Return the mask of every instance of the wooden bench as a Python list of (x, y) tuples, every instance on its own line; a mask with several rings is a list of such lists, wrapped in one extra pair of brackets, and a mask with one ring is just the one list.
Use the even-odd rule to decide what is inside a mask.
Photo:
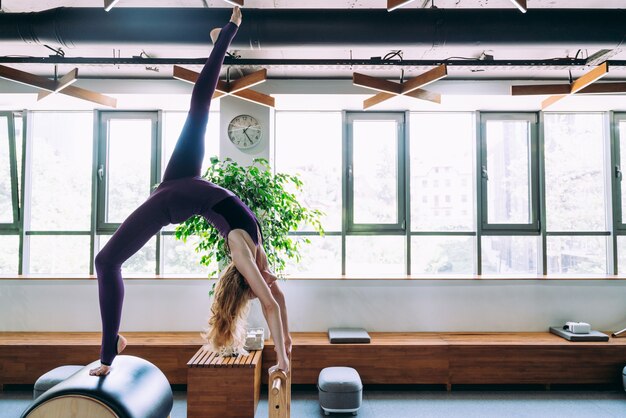
[[(293, 333), (292, 376), (293, 384), (315, 384), (322, 367), (344, 365), (358, 369), (364, 384), (441, 384), (449, 387), (454, 384), (602, 384), (621, 385), (621, 371), (626, 363), (626, 338), (612, 338), (607, 342), (570, 342), (547, 332), (531, 333), (371, 333), (372, 344), (329, 344), (326, 332), (313, 333)], [(40, 375), (62, 364), (86, 364), (98, 358), (100, 345), (100, 333), (12, 333), (0, 333), (0, 384), (33, 384)], [(141, 357), (153, 363), (165, 373), (171, 384), (187, 384), (187, 363), (204, 343), (198, 333), (165, 333), (124, 333), (130, 343), (124, 353)], [(276, 362), (273, 342), (267, 340), (262, 357), (262, 367), (265, 371)], [(262, 372), (262, 383), (267, 383), (267, 374)]]
[[(449, 389), (455, 384), (598, 384), (621, 385), (622, 370), (626, 363), (626, 338), (612, 338), (607, 342), (570, 342), (544, 331), (544, 333), (370, 333), (371, 344), (330, 344), (326, 333), (292, 333), (293, 346), (292, 361), (292, 383), (297, 384), (316, 384), (319, 373), (324, 367), (345, 366), (356, 368), (364, 384), (443, 384)], [(272, 341), (266, 341), (263, 358), (263, 370), (277, 362)], [(262, 383), (268, 383), (264, 373)]]
[(259, 401), (261, 380), (261, 363), (262, 351), (255, 351), (246, 356), (223, 358), (214, 353), (201, 348), (194, 355), (188, 363), (187, 394), (187, 418), (249, 418), (254, 416)]
[[(94, 332), (0, 332), (0, 386), (10, 384), (34, 384), (38, 377), (50, 370), (61, 365), (77, 364), (82, 365), (88, 364), (99, 358), (101, 334)], [(204, 342), (198, 332), (128, 332), (123, 335), (128, 338), (129, 345), (123, 353), (143, 358), (154, 364), (164, 373), (171, 384), (182, 385), (187, 384), (187, 362)]]

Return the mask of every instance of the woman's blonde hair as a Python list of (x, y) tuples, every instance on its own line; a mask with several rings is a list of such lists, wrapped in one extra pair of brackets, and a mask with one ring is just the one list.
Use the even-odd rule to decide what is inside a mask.
[(214, 299), (211, 308), (211, 315), (208, 321), (209, 328), (203, 336), (207, 341), (210, 350), (215, 351), (224, 355), (242, 354), (247, 353), (243, 347), (245, 342), (245, 329), (244, 325), (249, 307), (249, 286), (244, 277), (231, 262), (223, 272), (215, 287)]

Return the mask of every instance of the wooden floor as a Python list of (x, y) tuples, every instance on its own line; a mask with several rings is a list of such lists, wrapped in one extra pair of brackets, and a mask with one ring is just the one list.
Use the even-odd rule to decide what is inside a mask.
[[(621, 384), (621, 371), (626, 364), (626, 338), (612, 338), (607, 342), (570, 342), (549, 333), (371, 333), (372, 344), (329, 344), (326, 333), (293, 333), (292, 380), (293, 384), (315, 384), (321, 368), (332, 366), (348, 366), (356, 368), (365, 384), (518, 384)], [(99, 359), (100, 333), (0, 333), (0, 385), (13, 384), (33, 384), (40, 375), (53, 368), (65, 364), (87, 364)], [(125, 333), (129, 344), (124, 354), (135, 355), (151, 361), (164, 372), (171, 384), (187, 384), (187, 363), (203, 343), (199, 333), (164, 332), (160, 333)], [(267, 341), (262, 355), (262, 366), (264, 370), (276, 362), (272, 341)], [(265, 384), (268, 374), (262, 373)]]

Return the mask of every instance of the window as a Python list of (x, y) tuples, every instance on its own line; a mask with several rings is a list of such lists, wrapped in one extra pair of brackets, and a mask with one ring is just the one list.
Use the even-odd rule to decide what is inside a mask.
[(351, 113), (346, 114), (347, 132), (346, 144), (347, 194), (347, 229), (348, 233), (361, 232), (390, 232), (403, 233), (405, 226), (404, 147), (404, 114), (396, 113)]
[(480, 165), (482, 184), (482, 230), (513, 230), (539, 233), (538, 182), (536, 114), (525, 114), (481, 113), (481, 154)]
[(306, 206), (324, 211), (321, 222), (325, 232), (325, 237), (318, 237), (310, 225), (300, 225), (291, 238), (295, 240), (310, 240), (313, 244), (301, 246), (302, 261), (289, 260), (285, 270), (288, 275), (323, 276), (341, 274), (342, 262), (341, 254), (342, 202), (342, 112), (276, 112), (275, 156), (274, 169), (278, 172), (297, 174), (303, 183), (302, 190), (292, 190)]
[(30, 180), (30, 189), (26, 192), (29, 197), (26, 201), (24, 229), (26, 236), (24, 247), (25, 261), (24, 273), (37, 274), (88, 274), (90, 269), (91, 239), (91, 214), (93, 135), (93, 116), (91, 112), (32, 112), (27, 115), (30, 119), (30, 165), (28, 173)]
[(159, 181), (156, 153), (157, 149), (157, 112), (109, 112), (99, 112), (99, 155), (97, 172), (98, 176), (98, 231), (114, 231), (117, 227), (127, 216), (148, 198), (153, 186)]
[(17, 231), (18, 213), (18, 197), (16, 143), (16, 139), (13, 114), (7, 112), (0, 112), (0, 229)]
[(547, 273), (552, 274), (605, 274), (607, 270), (607, 237), (610, 233), (607, 229), (607, 223), (605, 159), (605, 147), (604, 116), (599, 113), (551, 113), (544, 116), (544, 139), (547, 252), (546, 253)]

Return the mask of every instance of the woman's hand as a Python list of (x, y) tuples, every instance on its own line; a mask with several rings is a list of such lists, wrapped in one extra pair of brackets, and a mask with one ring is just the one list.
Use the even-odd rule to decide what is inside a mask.
[(286, 355), (290, 360), (291, 356), (292, 346), (292, 342), (291, 338), (289, 334), (285, 334), (284, 338)]
[(234, 23), (235, 25), (240, 26), (242, 19), (242, 14), (239, 6), (234, 6), (233, 11), (231, 16), (230, 21)]

